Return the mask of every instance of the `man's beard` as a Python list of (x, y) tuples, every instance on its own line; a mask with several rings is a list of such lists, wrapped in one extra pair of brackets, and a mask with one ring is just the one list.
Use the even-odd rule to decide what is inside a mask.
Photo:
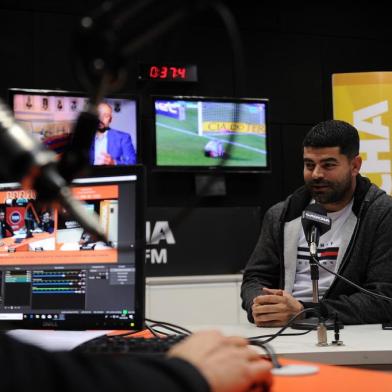
[[(339, 182), (335, 182), (324, 180), (311, 180), (306, 182), (306, 186), (310, 192), (313, 199), (317, 202), (322, 204), (326, 204), (335, 203), (343, 200), (348, 193), (352, 187), (352, 180), (351, 175), (349, 172), (346, 178)], [(319, 191), (313, 186), (325, 186), (328, 188)]]
[(104, 124), (100, 122), (97, 129), (98, 132), (103, 133), (107, 131), (110, 128), (104, 125)]

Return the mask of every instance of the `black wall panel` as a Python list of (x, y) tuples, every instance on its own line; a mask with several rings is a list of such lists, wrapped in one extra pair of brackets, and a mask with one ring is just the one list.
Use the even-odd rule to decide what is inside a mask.
[(0, 8), (1, 31), (0, 38), (1, 57), (0, 66), (0, 83), (1, 95), (5, 98), (7, 88), (13, 86), (18, 86), (31, 85), (33, 78), (33, 63), (35, 39), (34, 34), (34, 25), (32, 19), (32, 15), (28, 12), (8, 10)]
[(71, 59), (73, 58), (72, 45), (72, 33), (76, 28), (80, 18), (78, 16), (65, 14), (54, 15), (51, 13), (32, 13), (34, 41), (33, 67), (34, 73), (34, 84), (27, 87), (38, 88), (79, 90), (81, 88), (74, 77)]

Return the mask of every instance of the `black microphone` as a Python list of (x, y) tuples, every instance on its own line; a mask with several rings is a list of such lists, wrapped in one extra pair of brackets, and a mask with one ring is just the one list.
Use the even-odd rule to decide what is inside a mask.
[(311, 256), (317, 256), (317, 249), (319, 241), (320, 236), (330, 230), (331, 226), (331, 219), (327, 216), (327, 212), (323, 206), (317, 203), (313, 203), (315, 204), (311, 204), (303, 211), (301, 221), (307, 242), (308, 242), (310, 248), (310, 252)]
[[(301, 222), (302, 224), (304, 233), (310, 249), (310, 258), (309, 262), (310, 268), (310, 274), (312, 285), (312, 301), (315, 305), (319, 303), (319, 290), (318, 286), (319, 274), (319, 263), (317, 255), (317, 249), (320, 237), (325, 233), (329, 231), (331, 227), (331, 220), (327, 215), (326, 209), (322, 205), (315, 203), (307, 206), (302, 214)], [(319, 311), (317, 311), (318, 315), (317, 317), (308, 317), (302, 320), (298, 320), (291, 325), (292, 328), (301, 330), (308, 329), (316, 329), (317, 327), (318, 346), (323, 346), (327, 345), (327, 338), (326, 333), (327, 329), (333, 329), (335, 325), (334, 321), (329, 319), (325, 320)]]
[[(64, 206), (69, 214), (80, 223), (83, 228), (98, 239), (106, 242), (106, 236), (103, 229), (100, 224), (97, 216), (89, 213), (83, 206), (81, 202), (73, 197), (66, 180), (60, 171), (55, 153), (48, 149), (17, 123), (8, 107), (0, 100), (0, 176), (9, 180), (15, 180), (21, 182), (25, 188), (33, 188), (36, 190), (38, 199), (45, 202), (57, 202)], [(75, 168), (68, 164), (61, 171), (70, 178), (69, 172), (69, 168)]]

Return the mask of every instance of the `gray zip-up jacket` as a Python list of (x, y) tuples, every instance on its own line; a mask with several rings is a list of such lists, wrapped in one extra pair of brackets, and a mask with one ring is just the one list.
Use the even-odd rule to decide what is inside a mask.
[[(337, 261), (339, 274), (366, 289), (392, 298), (392, 198), (367, 179), (358, 175), (350, 221), (345, 233), (342, 233), (342, 244)], [(247, 312), (249, 321), (254, 322), (251, 309), (254, 298), (260, 294), (263, 287), (284, 289), (291, 293), (295, 277), (298, 236), (291, 235), (296, 225), (300, 224), (300, 216), (310, 201), (311, 197), (306, 187), (301, 187), (285, 200), (271, 207), (265, 214), (260, 235), (258, 241), (245, 270), (241, 289), (242, 305)], [(325, 317), (332, 317), (336, 312), (340, 321), (346, 324), (379, 323), (392, 320), (392, 301), (375, 298), (358, 290), (336, 277), (320, 302), (319, 309)], [(304, 302), (304, 307), (312, 307), (314, 304)]]

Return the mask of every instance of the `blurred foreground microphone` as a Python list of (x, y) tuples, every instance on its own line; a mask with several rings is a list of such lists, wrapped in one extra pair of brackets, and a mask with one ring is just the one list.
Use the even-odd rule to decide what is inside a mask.
[[(64, 207), (71, 216), (80, 223), (81, 226), (98, 240), (106, 241), (105, 233), (99, 223), (97, 216), (89, 213), (82, 203), (74, 198), (63, 175), (60, 173), (57, 162), (56, 155), (35, 139), (32, 135), (27, 132), (15, 121), (9, 108), (0, 100), (0, 176), (8, 180), (12, 179), (21, 182), (25, 188), (32, 188), (36, 190), (38, 200), (46, 203), (51, 202), (56, 202)], [(66, 169), (71, 168), (72, 164), (66, 164), (62, 170), (71, 180), (71, 176)]]
[(308, 243), (310, 248), (310, 252), (311, 256), (317, 256), (317, 249), (320, 237), (320, 236), (330, 230), (331, 226), (331, 219), (327, 215), (327, 210), (319, 204), (315, 203), (309, 205), (303, 212), (301, 221), (306, 239)]

